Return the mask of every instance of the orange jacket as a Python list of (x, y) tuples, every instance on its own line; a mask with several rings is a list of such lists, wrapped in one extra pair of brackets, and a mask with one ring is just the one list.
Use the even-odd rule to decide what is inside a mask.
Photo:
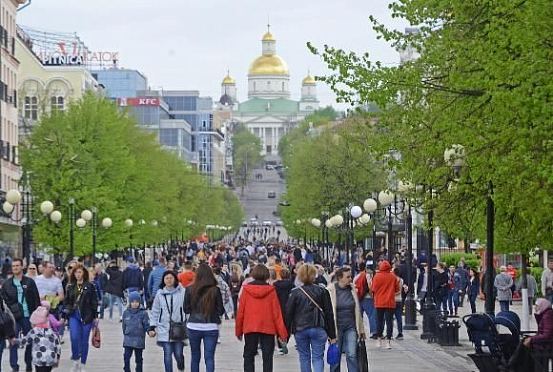
[(194, 282), (195, 277), (195, 273), (191, 271), (189, 272), (183, 272), (178, 274), (178, 279), (181, 284), (183, 288), (185, 288)]
[(395, 297), (395, 293), (399, 291), (399, 282), (396, 277), (391, 271), (391, 267), (388, 261), (383, 261), (381, 264), (379, 269), (372, 279), (371, 288), (374, 294), (374, 304), (375, 308), (388, 308), (392, 309), (396, 307)]
[(278, 334), (281, 339), (287, 339), (288, 335), (283, 319), (281, 309), (276, 292), (275, 287), (267, 284), (265, 285), (256, 281), (255, 284), (244, 285), (242, 293), (239, 302), (235, 326), (235, 333), (237, 337), (250, 333), (260, 333), (272, 335)]

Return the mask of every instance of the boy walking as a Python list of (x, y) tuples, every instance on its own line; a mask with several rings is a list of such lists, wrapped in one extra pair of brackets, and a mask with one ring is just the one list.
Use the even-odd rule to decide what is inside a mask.
[(136, 372), (143, 372), (143, 359), (142, 354), (145, 347), (145, 337), (146, 333), (149, 328), (149, 317), (147, 313), (140, 303), (140, 294), (134, 291), (129, 294), (129, 306), (125, 311), (123, 315), (122, 327), (124, 336), (123, 344), (124, 350), (124, 372), (131, 372), (130, 362), (133, 352), (135, 356)]

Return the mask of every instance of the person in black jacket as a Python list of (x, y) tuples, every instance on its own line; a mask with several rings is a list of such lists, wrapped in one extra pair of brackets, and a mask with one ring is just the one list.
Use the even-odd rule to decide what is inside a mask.
[(324, 350), (327, 339), (332, 343), (336, 343), (336, 332), (333, 309), (328, 291), (318, 285), (314, 284), (316, 269), (313, 265), (305, 264), (298, 269), (297, 278), (305, 285), (292, 290), (286, 306), (285, 321), (289, 334), (294, 334), (299, 355), (301, 372), (311, 371), (311, 364), (315, 372), (324, 372)]
[(119, 317), (120, 322), (122, 321), (123, 307), (122, 309), (123, 286), (123, 275), (116, 262), (112, 261), (106, 269), (105, 271), (108, 277), (108, 280), (106, 285), (105, 292), (109, 294), (109, 319), (112, 320), (113, 318), (113, 307), (116, 301), (118, 303)]
[(438, 309), (442, 308), (441, 309), (446, 312), (448, 311), (447, 302), (449, 289), (448, 286), (448, 274), (446, 270), (445, 264), (440, 262), (432, 272), (433, 285), (433, 289), (434, 299)]
[(214, 361), (214, 356), (219, 334), (218, 328), (221, 323), (221, 316), (225, 314), (222, 296), (216, 279), (210, 267), (206, 264), (201, 263), (195, 271), (195, 279), (194, 283), (187, 287), (184, 298), (184, 312), (189, 315), (187, 325), (191, 351), (191, 371), (198, 371), (201, 357), (201, 348), (200, 350), (202, 339), (204, 344), (204, 358), (207, 372), (212, 372), (215, 370)]
[(5, 341), (9, 340), (10, 344), (13, 344), (15, 339), (15, 322), (13, 317), (9, 316), (8, 310), (4, 306), (4, 300), (2, 296), (2, 292), (0, 290), (0, 311), (2, 314), (2, 321), (0, 325), (0, 361), (2, 360), (2, 356), (5, 346)]
[(90, 335), (93, 325), (97, 320), (98, 299), (96, 290), (93, 284), (89, 282), (89, 272), (82, 264), (76, 263), (71, 274), (65, 295), (63, 316), (64, 322), (69, 323), (70, 336), (71, 342), (71, 359), (74, 364), (71, 371), (83, 371), (87, 361)]
[(125, 291), (127, 295), (131, 292), (136, 291), (142, 296), (144, 287), (144, 278), (141, 270), (139, 266), (135, 264), (135, 259), (131, 255), (127, 260), (129, 264), (123, 272), (122, 277), (122, 281), (123, 291)]
[[(23, 261), (16, 257), (12, 262), (12, 272), (13, 276), (4, 282), (1, 289), (2, 296), (14, 317), (15, 323), (15, 334), (18, 339), (20, 334), (25, 335), (31, 330), (30, 316), (40, 304), (40, 299), (38, 290), (33, 279), (23, 275)], [(10, 367), (15, 371), (19, 370), (18, 359), (18, 346), (13, 344), (10, 348)], [(24, 358), (27, 371), (32, 371), (32, 350), (31, 345), (26, 345)]]
[[(275, 282), (273, 284), (276, 290), (277, 295), (283, 316), (284, 317), (286, 306), (291, 293), (294, 288), (294, 283), (290, 281), (290, 271), (286, 268), (282, 268), (280, 274), (282, 279)], [(285, 343), (278, 341), (279, 349), (279, 353), (282, 355), (288, 353), (287, 344)]]

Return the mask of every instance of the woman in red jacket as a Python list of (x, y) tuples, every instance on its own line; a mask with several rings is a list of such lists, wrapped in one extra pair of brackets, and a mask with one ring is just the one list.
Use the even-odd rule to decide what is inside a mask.
[(388, 261), (385, 260), (381, 262), (379, 269), (373, 278), (371, 288), (374, 294), (374, 303), (377, 313), (377, 341), (376, 346), (381, 348), (381, 340), (383, 336), (384, 326), (384, 317), (387, 325), (387, 330), (386, 334), (387, 342), (386, 348), (391, 350), (391, 340), (393, 333), (393, 317), (396, 306), (395, 293), (400, 290), (399, 283), (395, 276), (391, 271), (391, 267)]
[(245, 372), (253, 372), (255, 367), (255, 356), (257, 352), (257, 346), (261, 343), (263, 366), (263, 372), (273, 372), (273, 356), (275, 345), (275, 335), (278, 334), (280, 342), (285, 342), (288, 336), (275, 288), (267, 283), (270, 276), (269, 270), (263, 265), (256, 265), (249, 274), (255, 280), (249, 284), (243, 286), (242, 293), (240, 299), (236, 319), (235, 332), (236, 336), (240, 341), (244, 335), (245, 342), (243, 355)]

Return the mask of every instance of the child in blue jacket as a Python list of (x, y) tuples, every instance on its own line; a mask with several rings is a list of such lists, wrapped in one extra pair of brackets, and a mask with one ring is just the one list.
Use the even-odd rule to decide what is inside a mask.
[(143, 372), (143, 359), (142, 354), (145, 347), (145, 336), (149, 326), (149, 317), (146, 311), (142, 306), (140, 302), (140, 294), (135, 291), (129, 294), (129, 305), (123, 315), (122, 326), (124, 338), (123, 342), (124, 352), (124, 372), (131, 372), (130, 360), (134, 351), (135, 356), (136, 372)]

